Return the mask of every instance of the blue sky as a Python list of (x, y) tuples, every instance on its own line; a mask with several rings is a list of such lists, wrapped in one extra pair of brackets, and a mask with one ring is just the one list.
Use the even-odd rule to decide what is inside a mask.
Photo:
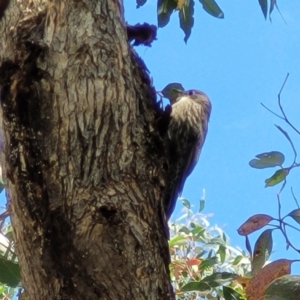
[[(177, 12), (173, 15), (169, 24), (158, 31), (158, 38), (150, 48), (140, 46), (135, 48), (145, 62), (151, 74), (156, 89), (160, 90), (170, 82), (181, 82), (186, 89), (200, 89), (209, 95), (213, 106), (208, 135), (198, 164), (186, 183), (183, 196), (196, 204), (202, 194), (202, 189), (206, 190), (206, 205), (204, 213), (214, 213), (209, 220), (212, 225), (217, 224), (229, 235), (232, 245), (244, 247), (244, 239), (237, 234), (236, 229), (250, 216), (257, 213), (267, 213), (276, 217), (278, 211), (276, 195), (281, 186), (264, 189), (264, 180), (273, 174), (274, 169), (256, 170), (249, 167), (248, 162), (258, 153), (276, 150), (285, 153), (287, 165), (291, 163), (293, 159), (291, 148), (284, 136), (273, 125), (278, 124), (290, 132), (296, 147), (300, 150), (299, 137), (290, 130), (287, 125), (261, 107), (260, 102), (277, 111), (277, 95), (287, 73), (291, 75), (282, 94), (282, 102), (291, 121), (300, 128), (299, 116), (300, 112), (300, 21), (299, 17), (300, 1), (280, 1), (279, 5), (287, 24), (282, 19), (276, 10), (272, 15), (272, 23), (265, 21), (257, 1), (247, 1), (233, 0), (229, 1), (217, 0), (225, 14), (225, 19), (221, 20), (212, 17), (203, 11), (199, 2), (195, 0), (195, 24), (191, 36), (186, 46), (183, 40), (184, 36), (178, 25)], [(149, 0), (141, 9), (136, 9), (135, 1), (124, 0), (126, 21), (131, 24), (147, 22), (156, 25), (156, 0)], [(287, 187), (281, 195), (283, 211), (288, 212), (296, 208), (290, 192), (291, 185), (300, 202), (299, 169), (294, 169), (288, 179)], [(294, 259), (300, 258), (293, 250), (284, 251), (285, 243), (280, 234), (276, 234), (274, 240), (274, 254), (271, 259), (286, 257)], [(296, 246), (300, 248), (299, 235), (294, 235)], [(174, 213), (174, 217), (180, 216), (180, 203)], [(294, 272), (300, 273), (300, 263), (297, 268), (293, 267)], [(0, 202), (4, 204), (4, 194), (2, 192)]]
[[(278, 217), (278, 209), (276, 195), (281, 187), (264, 188), (264, 180), (272, 175), (275, 169), (256, 170), (249, 167), (248, 163), (256, 154), (276, 150), (285, 153), (287, 167), (293, 160), (293, 153), (285, 137), (274, 127), (274, 123), (289, 131), (296, 147), (300, 150), (299, 136), (293, 133), (286, 124), (271, 114), (259, 104), (262, 102), (275, 111), (279, 111), (277, 104), (277, 95), (288, 71), (290, 76), (281, 97), (283, 105), (290, 120), (300, 129), (299, 115), (300, 111), (300, 22), (299, 18), (300, 2), (295, 1), (287, 3), (281, 1), (279, 5), (287, 25), (276, 10), (272, 15), (272, 23), (265, 21), (257, 1), (243, 1), (235, 0), (229, 1), (217, 1), (225, 14), (225, 18), (221, 20), (212, 17), (205, 12), (199, 2), (195, 0), (195, 25), (187, 45), (183, 42), (184, 35), (179, 27), (177, 13), (172, 14), (171, 22), (165, 27), (158, 30), (158, 38), (150, 48), (140, 47), (135, 48), (145, 62), (151, 74), (156, 90), (160, 90), (170, 82), (181, 82), (186, 89), (200, 89), (209, 95), (213, 106), (208, 135), (198, 165), (186, 182), (183, 196), (196, 204), (205, 188), (206, 194), (206, 205), (204, 213), (213, 213), (213, 217), (209, 219), (211, 225), (218, 224), (229, 235), (232, 245), (244, 248), (244, 239), (237, 234), (236, 229), (253, 214), (264, 213)], [(126, 21), (130, 24), (147, 22), (156, 25), (156, 0), (149, 0), (143, 7), (136, 9), (134, 1), (125, 1), (125, 11)], [(282, 194), (282, 210), (286, 213), (296, 208), (290, 192), (291, 185), (300, 202), (299, 169), (295, 169), (290, 174), (286, 188)], [(286, 253), (284, 240), (278, 232), (274, 237), (274, 243), (272, 260), (281, 257), (298, 259), (297, 253), (291, 250)], [(174, 213), (174, 219), (180, 215), (180, 202)], [(300, 249), (299, 234), (293, 236), (296, 243)], [(300, 264), (291, 268), (299, 273)]]

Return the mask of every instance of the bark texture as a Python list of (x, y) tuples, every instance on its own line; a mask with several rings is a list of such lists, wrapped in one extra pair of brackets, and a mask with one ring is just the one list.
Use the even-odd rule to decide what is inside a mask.
[(155, 124), (161, 115), (150, 80), (126, 40), (121, 0), (51, 0), (11, 0), (9, 5), (0, 23), (0, 70), (1, 104), (6, 184), (17, 252), (28, 299), (173, 299), (168, 270), (169, 254), (161, 214), (166, 162), (164, 149)]

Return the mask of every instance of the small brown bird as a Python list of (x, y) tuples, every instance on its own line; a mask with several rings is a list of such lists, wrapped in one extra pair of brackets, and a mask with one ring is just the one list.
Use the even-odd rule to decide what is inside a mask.
[(200, 153), (204, 143), (208, 128), (208, 123), (211, 111), (211, 102), (206, 94), (197, 90), (190, 90), (179, 93), (180, 94), (172, 105), (171, 118), (165, 140), (167, 147), (169, 163), (167, 183), (165, 193), (164, 203), (166, 218), (169, 219), (175, 207), (177, 198), (180, 196), (183, 189), (186, 178), (191, 174), (199, 158)]

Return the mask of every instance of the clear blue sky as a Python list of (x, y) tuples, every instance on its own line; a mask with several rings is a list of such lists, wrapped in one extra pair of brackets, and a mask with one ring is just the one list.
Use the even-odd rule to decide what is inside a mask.
[[(140, 47), (135, 48), (145, 62), (151, 74), (156, 89), (160, 90), (169, 82), (181, 82), (186, 89), (201, 89), (210, 96), (213, 106), (208, 135), (198, 164), (186, 183), (183, 196), (196, 204), (205, 188), (206, 192), (206, 205), (204, 213), (213, 213), (213, 217), (209, 219), (211, 225), (218, 224), (229, 235), (232, 245), (244, 248), (244, 239), (237, 234), (236, 229), (250, 216), (257, 213), (265, 213), (278, 217), (276, 194), (281, 186), (264, 189), (264, 180), (273, 174), (275, 169), (256, 170), (249, 167), (248, 163), (256, 154), (275, 150), (283, 152), (286, 157), (287, 167), (293, 160), (291, 148), (284, 136), (273, 125), (277, 124), (290, 131), (296, 147), (300, 150), (300, 137), (296, 135), (281, 121), (260, 106), (261, 102), (278, 112), (277, 95), (287, 73), (291, 75), (282, 94), (282, 102), (291, 121), (300, 128), (300, 21), (299, 17), (300, 1), (280, 1), (280, 8), (287, 24), (282, 19), (276, 10), (272, 15), (272, 23), (265, 21), (257, 1), (219, 0), (218, 2), (225, 14), (225, 18), (221, 20), (212, 17), (205, 12), (199, 2), (195, 0), (195, 25), (187, 45), (183, 42), (184, 35), (179, 27), (177, 13), (172, 14), (171, 22), (165, 27), (158, 30), (158, 38), (150, 48)], [(126, 21), (130, 24), (147, 22), (156, 25), (156, 0), (149, 0), (143, 7), (136, 9), (134, 1), (125, 1), (125, 11)], [(291, 185), (300, 202), (299, 168), (292, 171), (285, 190), (282, 194), (282, 206), (284, 213), (296, 208), (290, 192)], [(274, 235), (274, 243), (272, 260), (283, 256), (294, 259), (300, 258), (293, 250), (285, 251), (285, 242), (279, 233)], [(174, 213), (175, 218), (180, 215), (181, 204), (179, 202)], [(294, 239), (300, 249), (299, 234)], [(292, 269), (300, 271), (300, 263)]]
[[(208, 134), (200, 160), (193, 173), (187, 180), (183, 195), (193, 203), (197, 203), (205, 187), (206, 193), (206, 205), (204, 213), (214, 213), (209, 220), (212, 225), (217, 224), (229, 235), (232, 245), (244, 248), (244, 239), (237, 234), (236, 229), (250, 216), (257, 213), (265, 213), (277, 216), (276, 194), (280, 186), (264, 189), (264, 180), (273, 173), (273, 169), (256, 170), (249, 167), (248, 162), (258, 153), (275, 150), (284, 152), (288, 166), (293, 159), (291, 149), (287, 141), (273, 125), (278, 124), (290, 132), (296, 146), (300, 150), (299, 136), (295, 135), (284, 123), (261, 107), (260, 102), (277, 111), (277, 94), (288, 71), (290, 76), (282, 95), (282, 102), (291, 121), (300, 128), (299, 116), (300, 112), (300, 21), (299, 17), (300, 1), (280, 1), (279, 5), (287, 24), (283, 21), (277, 11), (273, 11), (272, 22), (265, 21), (257, 1), (217, 0), (225, 14), (225, 19), (221, 20), (212, 17), (203, 11), (199, 1), (195, 1), (195, 24), (187, 46), (183, 40), (184, 36), (178, 25), (177, 12), (173, 15), (169, 24), (158, 31), (158, 39), (151, 48), (135, 47), (150, 71), (156, 89), (160, 90), (169, 82), (181, 82), (186, 89), (200, 89), (209, 95), (213, 105), (213, 109)], [(124, 0), (126, 21), (131, 24), (146, 22), (156, 24), (156, 0), (149, 0), (142, 8), (136, 9), (134, 0)], [(283, 211), (287, 212), (296, 208), (290, 192), (291, 185), (300, 202), (299, 169), (292, 172), (288, 179), (288, 183), (282, 195)], [(300, 258), (293, 250), (284, 251), (285, 243), (280, 234), (275, 234), (272, 260), (283, 256), (295, 259)], [(175, 211), (174, 217), (180, 216), (180, 203)], [(299, 233), (294, 237), (300, 249)], [(292, 269), (299, 274), (300, 263)], [(4, 204), (4, 192), (0, 197)]]

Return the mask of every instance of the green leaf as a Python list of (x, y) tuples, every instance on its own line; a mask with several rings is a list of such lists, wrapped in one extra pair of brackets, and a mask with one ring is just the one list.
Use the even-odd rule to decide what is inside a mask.
[(200, 227), (193, 222), (191, 222), (190, 225), (191, 228), (193, 229), (197, 227), (197, 228)]
[(226, 258), (226, 247), (224, 245), (220, 245), (218, 251), (216, 253), (220, 255), (221, 264), (222, 263), (224, 263)]
[(270, 284), (265, 291), (265, 299), (268, 300), (295, 300), (299, 299), (300, 291), (300, 276), (298, 275), (285, 275), (283, 276), (278, 278), (271, 282)]
[(267, 229), (260, 235), (255, 244), (253, 255), (252, 264), (251, 262), (252, 269), (251, 273), (253, 277), (254, 276), (261, 270), (265, 263), (268, 259), (272, 251), (273, 242), (272, 237), (272, 233), (273, 229)]
[(201, 212), (205, 207), (205, 200), (201, 199), (200, 201), (199, 212)]
[(223, 295), (225, 300), (243, 300), (244, 298), (243, 296), (233, 289), (227, 286), (223, 286)]
[(274, 186), (283, 181), (284, 181), (289, 172), (289, 170), (288, 168), (284, 168), (284, 169), (277, 170), (271, 177), (265, 180), (265, 187), (267, 187)]
[(189, 200), (185, 199), (186, 198), (181, 198), (180, 201), (182, 202), (183, 206), (184, 206), (189, 209), (191, 208), (191, 204), (190, 204)]
[(294, 210), (287, 215), (291, 217), (299, 224), (300, 224), (300, 209), (296, 209)]
[(224, 18), (224, 14), (222, 10), (220, 8), (216, 2), (217, 1), (211, 0), (199, 0), (202, 5), (204, 10), (211, 15), (217, 18), (221, 18), (220, 19)]
[(180, 25), (181, 29), (183, 30), (185, 34), (184, 41), (187, 42), (187, 41), (190, 36), (192, 27), (193, 27), (194, 23), (194, 16), (193, 18), (194, 10), (194, 0), (186, 0), (182, 6), (179, 11), (179, 15)]
[(227, 272), (216, 272), (211, 275), (207, 276), (206, 277), (202, 279), (202, 281), (207, 283), (210, 285), (211, 282), (216, 282), (220, 285), (227, 283), (233, 280), (234, 280), (239, 277), (237, 274), (235, 274)]
[(233, 265), (238, 265), (241, 261), (243, 258), (243, 256), (241, 255), (237, 255), (239, 256), (236, 256), (232, 264)]
[(175, 236), (175, 237), (170, 239), (168, 243), (169, 243), (169, 247), (171, 247), (187, 244), (187, 241), (185, 237), (183, 236)]
[(252, 159), (249, 163), (250, 166), (254, 168), (260, 169), (273, 167), (278, 166), (282, 166), (283, 163), (285, 159), (284, 155), (280, 152), (276, 151), (272, 151), (270, 152), (262, 153), (255, 156), (259, 159)]
[(189, 282), (180, 289), (181, 292), (189, 292), (194, 291), (207, 292), (211, 291), (211, 290), (210, 286), (206, 283), (202, 282)]
[(202, 270), (204, 270), (208, 268), (212, 267), (219, 262), (218, 261), (218, 260), (216, 256), (213, 257), (209, 258), (208, 258), (201, 262), (200, 266), (198, 267)]
[(171, 83), (164, 87), (164, 88), (161, 92), (165, 98), (169, 99), (171, 104), (175, 103), (177, 98), (180, 96), (181, 92), (185, 91), (182, 85), (183, 84), (177, 83)]
[(177, 1), (171, 0), (158, 0), (157, 5), (157, 11), (158, 23), (158, 27), (163, 27), (167, 25), (170, 19), (170, 17), (174, 10), (176, 9), (177, 5)]
[(259, 0), (259, 3), (262, 11), (265, 18), (265, 19), (267, 18), (268, 10), (268, 1), (266, 0)]
[(4, 257), (0, 257), (0, 282), (5, 284), (11, 287), (15, 287), (19, 284), (21, 280), (20, 271), (19, 265), (3, 258)]
[(185, 226), (182, 226), (184, 227), (180, 228), (178, 232), (181, 233), (182, 232), (186, 234), (190, 234), (191, 230)]

